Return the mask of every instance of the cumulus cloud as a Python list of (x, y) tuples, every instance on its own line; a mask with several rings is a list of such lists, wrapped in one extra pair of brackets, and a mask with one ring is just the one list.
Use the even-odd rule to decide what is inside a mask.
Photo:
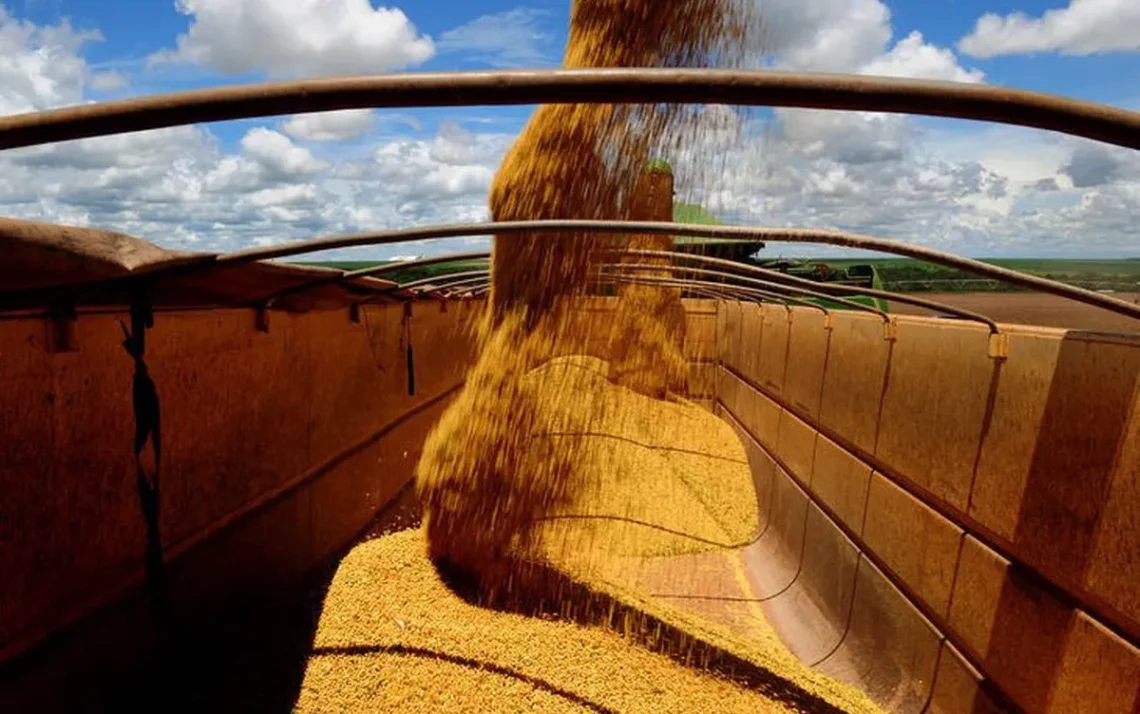
[(860, 73), (870, 75), (905, 77), (972, 83), (983, 81), (984, 73), (976, 69), (967, 69), (960, 66), (952, 50), (927, 44), (920, 32), (914, 30), (887, 52), (871, 60), (860, 69)]
[(360, 109), (297, 115), (288, 119), (282, 126), (284, 133), (295, 139), (303, 141), (346, 141), (358, 138), (369, 131), (373, 124), (373, 112), (369, 109)]
[(1133, 0), (1071, 0), (1066, 7), (1048, 10), (1037, 18), (1018, 12), (1002, 16), (988, 12), (978, 19), (971, 33), (959, 41), (958, 47), (961, 52), (974, 57), (985, 58), (1006, 55), (1045, 52), (1056, 52), (1072, 55), (1090, 55), (1099, 53), (1140, 50), (1140, 4)]
[(101, 33), (95, 30), (77, 31), (66, 19), (57, 25), (42, 26), (11, 16), (4, 6), (0, 4), (0, 114), (28, 112), (80, 102), (88, 71), (87, 64), (79, 53), (86, 43), (103, 40)]
[(1077, 188), (1087, 188), (1101, 186), (1111, 183), (1118, 177), (1125, 163), (1119, 153), (1100, 145), (1082, 142), (1077, 144), (1066, 164), (1061, 168), (1061, 172), (1070, 178), (1073, 186)]
[[(881, 113), (824, 111), (778, 108), (763, 138), (750, 149), (736, 152), (737, 159), (765, 178), (765, 199), (754, 198), (747, 206), (753, 214), (785, 209), (795, 200), (774, 195), (800, 193), (834, 203), (869, 192), (864, 182), (877, 175), (885, 186), (894, 178), (890, 173), (911, 161), (911, 151), (918, 137), (913, 122), (908, 116)], [(769, 63), (781, 69), (837, 72), (964, 82), (981, 82), (985, 76), (980, 70), (963, 67), (953, 50), (928, 43), (920, 32), (914, 31), (895, 41), (889, 8), (880, 0), (765, 0), (758, 8), (764, 22), (760, 40)], [(913, 184), (922, 186), (930, 172), (915, 174)], [(746, 207), (740, 202), (727, 201), (737, 213)], [(877, 218), (868, 225), (879, 225)], [(865, 215), (866, 207), (857, 207)]]
[(263, 72), (271, 76), (303, 76), (371, 73), (403, 68), (421, 63), (435, 54), (431, 38), (420, 34), (405, 13), (397, 8), (373, 7), (368, 0), (217, 0), (175, 0), (178, 11), (192, 18), (189, 30), (178, 37), (176, 48), (160, 51), (149, 58), (151, 63), (182, 63), (198, 65), (226, 74)]
[[(968, 254), (1077, 252), (1088, 255), (1133, 252), (1131, 235), (1140, 207), (1140, 160), (1129, 153), (1021, 129), (1014, 136), (986, 131), (940, 133), (900, 115), (795, 110), (751, 111), (717, 105), (693, 110), (700, 119), (699, 137), (669, 154), (677, 175), (679, 199), (704, 204), (727, 220), (740, 223), (837, 227), (910, 240)], [(249, 129), (234, 146), (220, 140), (206, 127), (184, 127), (0, 153), (0, 214), (117, 229), (169, 247), (224, 250), (301, 238), (390, 227), (488, 219), (487, 192), (514, 132), (490, 130), (502, 124), (476, 122), (480, 110), (470, 110), (465, 125), (444, 121), (436, 134), (376, 135), (370, 111), (300, 115)], [(764, 0), (770, 21), (768, 63), (788, 69), (832, 70), (981, 82), (981, 73), (917, 33), (895, 35), (886, 5), (876, 0)], [(20, 110), (83, 101), (96, 81), (82, 57), (82, 46), (98, 37), (65, 25), (43, 27), (0, 17), (0, 80), (0, 100)], [(351, 255), (424, 254), (487, 244), (476, 238), (360, 251)], [(368, 140), (348, 151), (328, 141)], [(807, 247), (775, 248), (788, 254), (819, 252)], [(495, 52), (491, 44), (480, 46), (469, 38), (469, 51)], [(313, 56), (310, 47), (293, 48), (301, 58)], [(25, 74), (2, 75), (13, 67), (30, 68)], [(335, 17), (321, 19), (327, 28), (341, 26)], [(312, 6), (290, 1), (281, 7)]]
[(883, 52), (891, 37), (890, 12), (884, 3), (878, 0), (758, 0), (757, 7), (761, 21), (758, 40), (763, 54), (778, 58), (777, 64), (789, 68), (828, 71), (849, 71), (866, 63)]
[(545, 66), (557, 62), (558, 56), (551, 52), (550, 35), (541, 29), (541, 22), (549, 13), (533, 8), (520, 7), (511, 10), (482, 16), (442, 34), (438, 46), (440, 53), (461, 54), (468, 60), (487, 64), (493, 67), (530, 67)]
[[(740, 111), (745, 126), (731, 145), (697, 142), (674, 156), (679, 199), (703, 204), (730, 222), (746, 224), (833, 227), (906, 240), (966, 254), (1119, 255), (1133, 251), (1130, 226), (1140, 214), (1140, 156), (1087, 141), (1063, 139), (1028, 129), (1000, 129), (959, 133), (915, 131), (901, 137), (890, 123), (846, 143), (849, 132), (869, 125), (867, 118), (848, 114), (798, 113), (746, 119), (748, 111)], [(772, 253), (834, 255), (826, 248), (773, 244)], [(1010, 147), (1043, 160), (1014, 165), (1005, 160)]]
[(776, 113), (778, 131), (783, 139), (796, 147), (805, 156), (813, 158), (829, 158), (844, 164), (866, 164), (902, 159), (912, 131), (907, 117), (896, 115), (848, 112), (781, 109)]
[(870, 74), (961, 81), (978, 81), (983, 77), (980, 71), (962, 68), (952, 50), (929, 44), (920, 32), (912, 32), (895, 42), (890, 10), (881, 0), (756, 0), (757, 26), (755, 31), (757, 54), (765, 58), (764, 62), (786, 69)]
[(263, 127), (257, 127), (248, 131), (241, 141), (241, 146), (249, 157), (272, 176), (286, 177), (310, 175), (326, 168), (327, 164), (315, 158), (309, 149), (295, 146), (289, 138), (279, 132)]
[[(233, 250), (241, 247), (323, 235), (418, 224), (487, 220), (486, 196), (495, 170), (513, 138), (512, 134), (474, 133), (447, 123), (437, 136), (380, 140), (368, 155), (333, 160), (293, 143), (289, 137), (267, 126), (251, 128), (233, 150), (228, 150), (205, 127), (185, 127), (56, 144), (0, 153), (0, 213), (11, 216), (120, 230), (170, 247), (206, 250)], [(445, 242), (381, 249), (373, 255), (394, 251), (439, 252), (486, 244), (486, 239), (456, 239)]]

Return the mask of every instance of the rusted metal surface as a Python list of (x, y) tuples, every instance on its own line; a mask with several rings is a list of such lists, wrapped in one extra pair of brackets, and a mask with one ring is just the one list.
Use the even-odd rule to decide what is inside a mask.
[[(291, 580), (329, 555), (351, 538), (411, 475), (421, 442), (474, 356), (474, 344), (466, 330), (456, 329), (477, 311), (416, 306), (407, 326), (416, 346), (417, 396), (404, 391), (403, 308), (393, 304), (368, 307), (360, 323), (351, 323), (340, 310), (278, 316), (269, 334), (256, 334), (247, 309), (202, 309), (158, 314), (147, 336), (146, 362), (161, 398), (163, 462), (162, 543), (171, 606), (180, 616), (203, 612), (254, 585), (259, 587)], [(0, 559), (0, 579), (16, 587), (0, 587), (0, 702), (13, 703), (13, 688), (41, 698), (29, 709), (51, 711), (54, 692), (30, 684), (39, 670), (62, 681), (85, 676), (147, 640), (146, 598), (133, 598), (143, 579), (144, 520), (140, 514), (133, 451), (132, 358), (124, 350), (120, 320), (130, 324), (129, 313), (80, 314), (78, 353), (49, 352), (43, 321), (32, 316), (0, 321), (0, 382), (6, 399), (1, 400), (0, 481), (8, 501), (4, 513), (15, 529), (10, 558)], [(44, 642), (44, 661), (32, 654), (27, 688), (8, 661)], [(123, 601), (140, 606), (138, 622), (103, 621)], [(66, 661), (74, 639), (84, 643), (82, 660)], [(93, 626), (103, 640), (86, 641)], [(362, 389), (383, 398), (360, 399)]]
[[(989, 327), (992, 333), (1000, 332), (996, 322), (982, 314), (934, 301), (899, 293), (855, 286), (837, 285), (814, 281), (738, 262), (713, 257), (677, 252), (667, 254), (688, 261), (722, 266), (739, 271), (764, 275), (774, 281), (796, 285), (808, 286), (828, 293), (835, 292), (881, 298), (928, 309), (983, 323)], [(653, 251), (628, 250), (625, 254), (653, 256), (665, 254)], [(733, 273), (710, 271), (715, 274), (736, 277), (741, 277)], [(830, 300), (842, 300), (831, 295)]]
[(737, 298), (752, 302), (758, 301), (757, 298), (773, 301), (783, 305), (794, 304), (826, 312), (826, 309), (797, 297), (776, 291), (764, 290), (748, 286), (728, 285), (721, 283), (684, 278), (661, 278), (643, 275), (603, 274), (600, 278), (610, 284), (618, 285), (625, 284), (657, 285), (665, 287), (698, 288), (707, 291), (718, 291), (731, 297), (734, 293)]
[[(221, 266), (284, 258), (327, 250), (457, 237), (562, 231), (593, 232), (611, 234), (646, 233), (765, 242), (817, 243), (875, 251), (912, 258), (963, 270), (1014, 285), (1071, 299), (1140, 320), (1140, 305), (1089, 290), (906, 242), (835, 230), (737, 226), (717, 226), (663, 222), (568, 220), (538, 220), (426, 226), (311, 239), (278, 246), (250, 249), (217, 256), (211, 260), (195, 261), (193, 265), (153, 271), (156, 276), (214, 270)], [(347, 278), (352, 274), (342, 274), (328, 278), (333, 282)], [(984, 316), (971, 313), (969, 317), (991, 324)], [(365, 269), (374, 276), (387, 266)], [(0, 290), (0, 303), (6, 295)]]
[(0, 118), (0, 149), (190, 124), (278, 115), (361, 108), (528, 105), (550, 103), (707, 103), (906, 113), (987, 121), (1045, 129), (1133, 148), (1140, 148), (1140, 113), (1058, 96), (993, 86), (909, 79), (831, 74), (693, 69), (564, 69), (385, 74), (375, 76), (319, 79), (213, 88), (65, 108)]
[[(849, 433), (832, 429), (753, 376), (745, 349), (727, 349), (718, 397), (761, 443), (772, 438), (755, 415), (758, 405), (776, 403), (782, 411), (779, 433), (791, 416), (817, 431), (813, 473), (806, 487), (814, 503), (875, 568), (870, 590), (859, 585), (850, 612), (844, 644), (824, 662), (823, 670), (890, 691), (901, 670), (883, 665), (893, 658), (925, 693), (932, 673), (927, 622), (945, 635), (976, 673), (963, 683), (965, 712), (975, 691), (1009, 705), (1012, 711), (1045, 711), (1046, 697), (1078, 697), (1096, 711), (1125, 711), (1136, 700), (1139, 664), (1134, 571), (1135, 531), (1127, 521), (1106, 525), (1105, 513), (1135, 511), (1124, 484), (1136, 483), (1135, 461), (1124, 457), (1140, 444), (1140, 429), (1136, 429), (1137, 339), (1129, 337), (1012, 326), (1005, 331), (1014, 344), (999, 370), (986, 354), (987, 335), (973, 327), (904, 316), (876, 414), (884, 435), (873, 448), (862, 449), (850, 442)], [(835, 457), (822, 462), (820, 444), (860, 467), (870, 488), (845, 500), (820, 474), (837, 468)], [(1110, 693), (1097, 694), (1084, 683), (1116, 676), (1115, 672), (1132, 672), (1129, 683)], [(789, 472), (796, 470), (777, 440), (771, 455)], [(919, 460), (901, 461), (890, 442), (905, 444)], [(958, 479), (969, 485), (965, 500), (945, 493)], [(828, 369), (851, 370), (849, 362), (830, 354)], [(832, 571), (825, 567), (820, 592), (832, 592)], [(950, 403), (930, 397), (947, 392), (964, 396)], [(980, 409), (960, 408), (980, 392)], [(742, 345), (760, 338), (755, 329), (736, 342)], [(1089, 653), (1113, 651), (1113, 664)], [(968, 445), (963, 459), (951, 454), (963, 441)], [(992, 374), (997, 381), (993, 396), (984, 395)], [(797, 610), (771, 614), (777, 624)], [(1099, 581), (1088, 573), (1097, 566), (1107, 575)], [(809, 526), (809, 544), (824, 532)], [(850, 483), (857, 479), (848, 468), (839, 476)], [(859, 319), (849, 314), (836, 314), (839, 323)], [(811, 572), (806, 555), (801, 578)], [(940, 469), (937, 482), (931, 479), (930, 468)], [(1072, 519), (1077, 510), (1094, 516)]]
[[(406, 269), (461, 261), (485, 259), (490, 257), (490, 253), (486, 251), (451, 254), (383, 264), (337, 274), (286, 288), (263, 297), (258, 302), (271, 308), (278, 300), (286, 296), (297, 295), (312, 290), (339, 283), (366, 278), (374, 278), (381, 275)], [(403, 289), (408, 286), (398, 286)]]
[(431, 292), (452, 287), (456, 284), (466, 284), (481, 279), (489, 279), (489, 270), (477, 270), (475, 271), (465, 271), (428, 277), (400, 284), (400, 289), (405, 290), (421, 289), (425, 292)]
[(0, 264), (0, 291), (13, 291), (67, 285), (153, 273), (162, 269), (212, 259), (210, 255), (167, 250), (143, 240), (119, 232), (0, 217), (0, 248), (5, 258)]
[[(829, 294), (822, 297), (850, 306), (857, 305), (829, 293), (841, 293), (882, 298), (983, 323), (989, 326), (992, 332), (998, 332), (997, 324), (985, 315), (931, 300), (888, 291), (851, 286), (825, 284), (734, 261), (676, 251), (663, 251), (628, 249), (616, 253), (635, 256), (679, 258), (691, 262), (702, 263), (765, 276), (768, 280), (755, 280), (740, 275), (736, 272), (677, 267), (647, 266), (657, 270), (667, 270), (742, 280), (752, 285), (772, 287), (775, 283), (784, 283), (811, 288)], [(321, 278), (308, 283), (292, 286), (261, 300), (270, 308), (279, 297), (298, 294), (310, 290), (348, 280), (375, 276), (407, 268), (486, 259), (490, 257), (490, 251), (449, 254), (370, 267)], [(401, 290), (416, 288), (422, 285), (434, 285), (437, 292), (449, 287), (443, 280), (489, 273), (475, 271), (436, 276), (398, 285)], [(613, 264), (609, 267), (626, 268), (621, 264)], [(865, 309), (864, 305), (854, 309)]]
[[(785, 292), (828, 300), (844, 305), (850, 309), (876, 314), (885, 322), (889, 321), (889, 316), (883, 311), (873, 307), (827, 294), (814, 289), (781, 284), (777, 282), (762, 280), (716, 271), (667, 265), (664, 269), (723, 278), (728, 277), (747, 283), (749, 287), (754, 286), (760, 286), (764, 289), (779, 294)], [(619, 267), (624, 269), (646, 267), (639, 264), (616, 264), (610, 267)], [(822, 307), (809, 302), (807, 305)], [(659, 266), (647, 266), (661, 269)]]

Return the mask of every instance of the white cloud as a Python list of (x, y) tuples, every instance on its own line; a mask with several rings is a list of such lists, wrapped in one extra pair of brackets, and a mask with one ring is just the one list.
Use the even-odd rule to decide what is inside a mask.
[(178, 11), (193, 18), (189, 30), (178, 37), (176, 49), (162, 51), (151, 56), (151, 63), (185, 63), (199, 65), (227, 74), (263, 72), (271, 76), (303, 76), (372, 73), (413, 66), (430, 58), (435, 53), (431, 38), (420, 34), (404, 12), (398, 8), (374, 7), (366, 0), (175, 0)]
[(373, 112), (369, 109), (359, 109), (296, 115), (286, 120), (282, 127), (284, 133), (295, 139), (303, 141), (346, 141), (358, 138), (370, 130), (373, 124)]
[(247, 132), (241, 141), (241, 146), (249, 157), (271, 174), (287, 177), (313, 174), (327, 167), (325, 163), (315, 158), (309, 149), (295, 146), (288, 137), (276, 131), (262, 127), (256, 127)]
[(540, 29), (540, 23), (549, 13), (532, 8), (520, 7), (511, 10), (482, 16), (456, 28), (446, 31), (440, 36), (439, 49), (441, 53), (463, 53), (466, 59), (487, 64), (493, 67), (536, 67), (557, 63), (558, 55), (551, 53), (551, 37)]
[(129, 86), (130, 82), (129, 78), (123, 74), (115, 71), (102, 71), (92, 74), (89, 80), (89, 85), (92, 89), (105, 92), (124, 88)]
[(931, 45), (925, 42), (921, 32), (913, 31), (886, 53), (871, 60), (860, 69), (860, 73), (870, 75), (904, 77), (972, 83), (983, 81), (984, 73), (976, 69), (966, 69), (960, 66), (952, 50)]
[(76, 31), (66, 19), (57, 25), (42, 26), (12, 17), (4, 6), (0, 4), (0, 114), (28, 112), (80, 102), (88, 71), (86, 61), (78, 54), (86, 43), (103, 39), (98, 31)]
[(920, 32), (913, 31), (892, 45), (893, 32), (890, 10), (882, 0), (756, 0), (757, 26), (755, 42), (768, 62), (782, 69), (837, 72), (974, 82), (984, 78), (980, 71), (961, 67), (953, 51), (927, 43)]
[(959, 51), (980, 58), (1041, 52), (1056, 52), (1072, 55), (1088, 55), (1107, 52), (1140, 50), (1140, 3), (1135, 0), (1071, 0), (1066, 7), (1047, 10), (1041, 17), (1032, 17), (1018, 11), (1004, 16), (988, 13), (979, 18), (971, 33), (958, 42)]
[[(772, 113), (711, 106), (693, 112), (701, 118), (699, 140), (673, 155), (679, 199), (701, 202), (734, 223), (838, 227), (901, 238), (968, 254), (1007, 253), (1108, 255), (1135, 252), (1132, 236), (1140, 208), (1140, 160), (1132, 153), (1025, 129), (938, 130), (900, 115), (782, 109)], [(436, 137), (374, 135), (369, 111), (305, 115), (263, 122), (230, 147), (203, 127), (186, 127), (0, 153), (0, 214), (116, 229), (171, 247), (220, 251), (315, 236), (392, 227), (488, 219), (487, 195), (495, 171), (514, 135), (477, 120), (504, 115), (464, 111), (465, 126), (444, 122)], [(917, 33), (895, 35), (885, 5), (877, 0), (766, 0), (774, 43), (768, 61), (780, 67), (980, 81), (980, 73), (963, 66), (951, 50), (933, 45)], [(12, 20), (0, 17), (0, 77), (22, 80), (0, 83), (0, 100), (22, 108), (84, 101), (83, 90), (96, 82), (81, 54), (83, 44), (96, 36), (61, 25), (50, 29)], [(346, 255), (427, 254), (486, 245), (485, 237), (364, 250)], [(801, 254), (819, 251), (804, 246), (772, 247), (772, 253)], [(347, 147), (316, 142), (365, 138), (368, 143)]]
[(845, 164), (862, 164), (901, 159), (910, 143), (912, 130), (908, 118), (900, 115), (852, 112), (781, 109), (776, 112), (780, 135), (806, 156), (812, 158), (829, 158)]
[(891, 37), (890, 12), (881, 0), (756, 0), (756, 9), (761, 20), (757, 39), (765, 55), (776, 57), (778, 66), (787, 68), (826, 71), (848, 71), (864, 64), (883, 52)]
[(311, 203), (318, 197), (318, 188), (312, 184), (293, 184), (259, 190), (249, 195), (245, 199), (250, 205), (258, 207), (280, 206)]

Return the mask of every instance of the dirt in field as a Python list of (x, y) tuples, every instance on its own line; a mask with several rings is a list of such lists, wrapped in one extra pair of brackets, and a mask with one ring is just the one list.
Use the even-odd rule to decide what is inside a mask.
[[(983, 314), (1001, 323), (1015, 323), (1060, 328), (1129, 333), (1140, 333), (1140, 321), (1126, 316), (1057, 296), (1041, 293), (920, 293), (920, 297)], [(903, 314), (930, 315), (928, 310), (892, 302), (890, 308), (892, 313)], [(1140, 293), (1113, 293), (1112, 297), (1132, 302), (1140, 302)]]

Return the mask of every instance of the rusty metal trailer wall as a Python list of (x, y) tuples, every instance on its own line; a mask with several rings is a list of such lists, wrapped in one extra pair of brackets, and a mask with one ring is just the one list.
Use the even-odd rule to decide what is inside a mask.
[(916, 317), (895, 317), (887, 328), (876, 317), (837, 311), (827, 317), (803, 308), (725, 302), (717, 316), (718, 365), (714, 365), (718, 411), (737, 428), (748, 449), (774, 556), (759, 580), (767, 582), (764, 610), (796, 654), (831, 674), (863, 687), (893, 712), (995, 711), (1000, 705), (1029, 712), (1135, 712), (1140, 703), (1140, 559), (1140, 524), (1136, 517), (1140, 494), (1140, 337), (1002, 325), (997, 337), (980, 325)]
[[(217, 604), (294, 581), (348, 543), (409, 480), (426, 433), (461, 382), (475, 351), (469, 327), (479, 303), (427, 301), (274, 314), (266, 331), (257, 329), (254, 310), (229, 308), (158, 311), (146, 336), (144, 364), (158, 395), (160, 459), (156, 465), (152, 440), (142, 450), (143, 483), (137, 474), (134, 443), (141, 416), (133, 391), (139, 368), (124, 348), (124, 329), (131, 330), (131, 314), (119, 308), (80, 313), (71, 326), (67, 346), (57, 344), (57, 321), (40, 316), (0, 317), (0, 435), (0, 491), (6, 495), (0, 537), (0, 664), (45, 643), (50, 657), (74, 657), (87, 666), (123, 647), (85, 651), (86, 644), (138, 637), (143, 646), (151, 620), (147, 605), (125, 617), (118, 611), (148, 590), (147, 555), (160, 545), (165, 607), (177, 616), (192, 616)], [(156, 470), (158, 539), (144, 514), (145, 493), (154, 487)]]

